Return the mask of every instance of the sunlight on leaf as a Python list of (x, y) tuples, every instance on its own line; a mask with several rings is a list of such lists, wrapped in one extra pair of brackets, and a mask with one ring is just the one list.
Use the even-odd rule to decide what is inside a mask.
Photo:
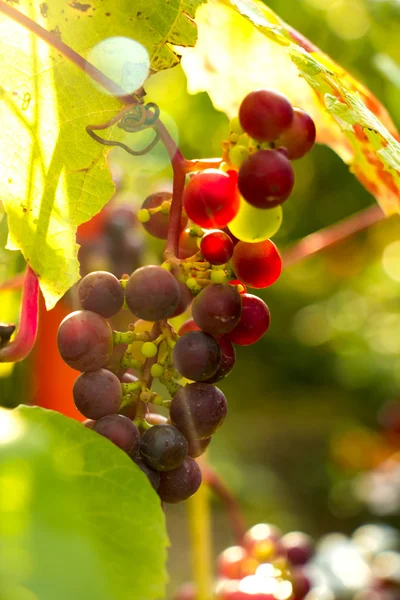
[(307, 110), (316, 122), (318, 142), (328, 145), (349, 165), (352, 172), (376, 199), (387, 214), (400, 212), (399, 194), (400, 188), (400, 153), (399, 136), (387, 112), (369, 90), (301, 35), (284, 22), (270, 9), (258, 0), (212, 0), (198, 10), (196, 16), (199, 31), (198, 42), (194, 49), (182, 49), (182, 64), (188, 79), (188, 88), (191, 93), (207, 91), (217, 109), (225, 111), (229, 117), (235, 116), (241, 101), (248, 92), (261, 87), (276, 88), (288, 96), (292, 103)]
[[(84, 73), (44, 42), (0, 12), (0, 68), (2, 75), (0, 91), (0, 122), (3, 138), (0, 150), (0, 197), (8, 214), (9, 232), (8, 248), (21, 251), (38, 276), (47, 307), (51, 309), (58, 300), (80, 277), (75, 236), (77, 226), (97, 213), (111, 197), (114, 189), (106, 159), (109, 150), (90, 138), (85, 129), (86, 125), (104, 123), (116, 114), (121, 107), (121, 103), (96, 87)], [(144, 47), (150, 58), (150, 68), (155, 71), (173, 66), (179, 61), (170, 44), (194, 45), (197, 31), (193, 18), (195, 10), (204, 0), (137, 1), (133, 11), (131, 0), (112, 1), (104, 0), (99, 8), (95, 3), (66, 3), (61, 0), (38, 3), (21, 0), (16, 8), (85, 56), (106, 38), (121, 36), (133, 39)], [(133, 72), (124, 68), (130, 57), (121, 57), (121, 77), (132, 81)]]

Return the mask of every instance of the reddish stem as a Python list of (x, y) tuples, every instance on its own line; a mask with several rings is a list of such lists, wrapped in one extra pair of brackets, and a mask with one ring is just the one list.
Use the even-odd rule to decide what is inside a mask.
[(229, 489), (213, 468), (201, 461), (201, 466), (203, 478), (206, 484), (211, 488), (214, 493), (220, 500), (224, 506), (228, 514), (230, 520), (233, 533), (237, 544), (241, 546), (246, 531), (246, 527), (244, 519), (237, 501)]
[(333, 225), (313, 233), (302, 239), (291, 247), (283, 252), (282, 258), (284, 267), (286, 268), (340, 241), (386, 218), (381, 208), (377, 205), (373, 205)]
[(49, 32), (31, 19), (2, 0), (0, 0), (0, 11), (42, 39), (81, 69), (87, 73), (89, 77), (95, 81), (111, 94), (118, 97), (125, 104), (136, 104), (137, 100), (134, 95), (128, 94), (104, 74), (71, 48), (63, 42), (55, 35)]
[(29, 265), (27, 267), (22, 295), (21, 308), (19, 324), (17, 333), (14, 339), (0, 348), (0, 362), (17, 362), (23, 360), (31, 351), (35, 342), (38, 328), (39, 288), (38, 278)]

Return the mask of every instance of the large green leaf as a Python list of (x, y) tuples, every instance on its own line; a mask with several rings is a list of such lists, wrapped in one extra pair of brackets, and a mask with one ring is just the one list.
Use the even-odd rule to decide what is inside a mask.
[(164, 516), (159, 499), (141, 470), (121, 451), (110, 442), (76, 422), (55, 412), (22, 406), (12, 411), (0, 410), (0, 600), (19, 600), (35, 598), (42, 600), (151, 600), (164, 597), (166, 548), (167, 542)]
[[(114, 188), (105, 158), (109, 150), (90, 138), (85, 129), (86, 125), (107, 122), (121, 107), (121, 103), (95, 86), (86, 74), (43, 41), (0, 11), (0, 70), (2, 77), (0, 92), (0, 125), (2, 133), (0, 152), (0, 197), (7, 211), (10, 232), (8, 248), (20, 249), (38, 276), (47, 307), (51, 308), (78, 278), (77, 248), (75, 237), (76, 227), (97, 213), (111, 197)], [(173, 66), (179, 60), (170, 44), (193, 45), (196, 39), (196, 27), (192, 18), (197, 7), (204, 0), (142, 0), (133, 2), (128, 0), (79, 3), (56, 0), (46, 3), (20, 0), (17, 5), (19, 10), (58, 36), (75, 50), (85, 56), (104, 39), (117, 36), (135, 40), (147, 49), (150, 59), (150, 68), (155, 71)], [(138, 66), (130, 55), (122, 64), (134, 69)]]

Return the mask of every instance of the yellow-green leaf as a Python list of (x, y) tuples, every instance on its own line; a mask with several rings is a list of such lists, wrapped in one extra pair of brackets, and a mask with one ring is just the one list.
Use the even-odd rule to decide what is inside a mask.
[(211, 0), (197, 11), (196, 20), (199, 30), (198, 41), (194, 49), (182, 49), (182, 64), (188, 78), (189, 92), (207, 91), (216, 107), (224, 111), (231, 117), (236, 115), (240, 102), (248, 92), (261, 87), (273, 87), (287, 95), (294, 104), (307, 110), (315, 120), (317, 128), (317, 140), (332, 147), (350, 167), (358, 179), (374, 196), (387, 214), (400, 212), (400, 153), (399, 136), (387, 112), (370, 91), (325, 54), (283, 21), (259, 0)]
[[(85, 129), (87, 125), (105, 123), (121, 109), (120, 101), (106, 93), (93, 83), (86, 74), (43, 41), (0, 11), (0, 71), (2, 75), (0, 91), (0, 125), (2, 133), (0, 152), (0, 198), (8, 215), (9, 233), (8, 248), (21, 251), (38, 276), (47, 308), (51, 308), (79, 278), (75, 235), (77, 226), (95, 215), (110, 198), (114, 190), (106, 159), (109, 150), (89, 137)], [(150, 60), (150, 68), (155, 71), (173, 66), (179, 59), (170, 44), (193, 45), (196, 38), (196, 26), (193, 20), (195, 9), (204, 0), (144, 0), (136, 1), (128, 0), (79, 3), (56, 0), (41, 3), (22, 0), (15, 7), (47, 30), (52, 32), (85, 57), (107, 37), (131, 38), (147, 49)], [(121, 58), (122, 69), (128, 65), (128, 78), (138, 65), (130, 55)], [(120, 71), (121, 80), (127, 74)]]

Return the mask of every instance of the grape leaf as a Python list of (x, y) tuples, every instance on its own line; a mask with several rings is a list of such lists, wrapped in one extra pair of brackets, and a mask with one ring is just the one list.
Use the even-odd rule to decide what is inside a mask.
[[(122, 103), (95, 86), (87, 75), (43, 41), (0, 11), (0, 69), (2, 76), (0, 91), (0, 121), (3, 138), (0, 150), (0, 197), (8, 214), (9, 234), (8, 248), (21, 251), (38, 276), (48, 309), (80, 278), (75, 233), (78, 225), (88, 220), (101, 209), (110, 198), (114, 190), (106, 160), (109, 149), (90, 138), (85, 129), (86, 125), (106, 122), (118, 112)], [(20, 0), (17, 8), (84, 56), (106, 38), (114, 37), (134, 39), (147, 49), (150, 59), (150, 70), (155, 71), (176, 65), (178, 58), (171, 44), (191, 45), (195, 43), (197, 30), (193, 18), (196, 9), (204, 0), (138, 0), (120, 0), (117, 4), (112, 0), (67, 3), (63, 0), (33, 3), (29, 0)], [(127, 57), (124, 65), (131, 65), (131, 58)]]
[(216, 107), (224, 111), (231, 117), (237, 114), (238, 107), (245, 94), (260, 87), (273, 87), (285, 93), (293, 103), (306, 109), (314, 118), (317, 128), (317, 140), (332, 147), (350, 167), (352, 172), (377, 200), (387, 214), (400, 212), (400, 153), (399, 136), (387, 112), (370, 91), (309, 41), (279, 18), (271, 9), (258, 0), (211, 0), (208, 4), (200, 7), (196, 15), (198, 30), (198, 41), (194, 49), (181, 49), (183, 67), (187, 76), (189, 92), (207, 91)]
[(0, 560), (1, 600), (14, 600), (34, 597), (43, 600), (125, 600), (129, 597), (138, 600), (153, 600), (164, 597), (166, 548), (167, 540), (164, 515), (158, 498), (147, 478), (128, 456), (104, 438), (61, 414), (36, 407), (21, 406), (12, 411), (0, 409)]

